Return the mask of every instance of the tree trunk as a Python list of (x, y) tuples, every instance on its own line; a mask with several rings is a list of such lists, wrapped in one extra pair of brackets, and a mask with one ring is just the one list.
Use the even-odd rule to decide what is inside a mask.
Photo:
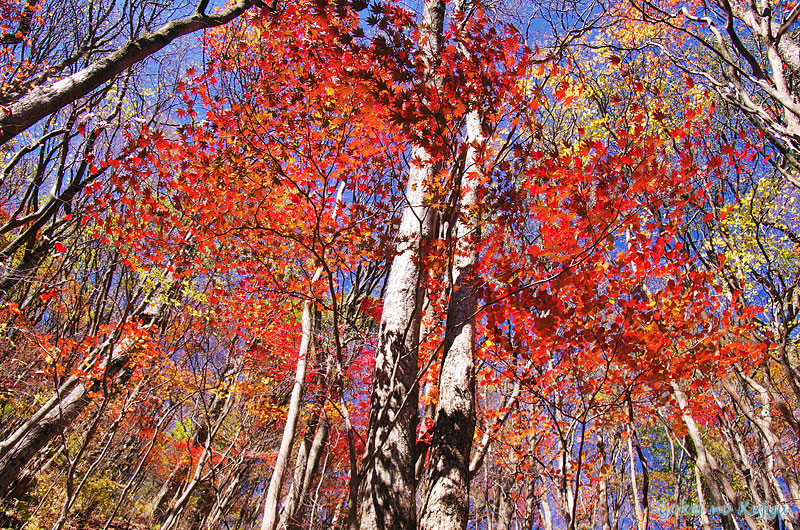
[[(183, 461), (177, 464), (162, 487), (153, 504), (152, 511), (152, 523), (161, 522), (167, 520), (173, 505), (180, 496), (184, 485), (184, 480), (189, 472), (189, 462)], [(192, 435), (189, 443), (198, 446), (206, 446), (212, 431), (216, 430), (216, 425), (225, 418), (221, 417), (231, 392), (224, 392), (214, 395), (208, 409), (203, 415), (198, 428)], [(234, 361), (229, 357), (227, 367), (222, 377), (223, 384), (231, 384), (234, 380), (243, 365), (243, 358)]]
[(542, 495), (540, 495), (539, 500), (541, 523), (542, 530), (553, 530), (554, 526), (553, 523), (552, 514), (549, 502), (547, 487), (546, 484)]
[(511, 524), (516, 513), (515, 503), (511, 493), (513, 485), (510, 475), (505, 475), (500, 477), (499, 483), (496, 486), (496, 495), (498, 499), (497, 504), (498, 504), (494, 530), (511, 530)]
[[(100, 389), (106, 380), (114, 380), (125, 368), (131, 354), (138, 344), (134, 337), (120, 337), (124, 326), (120, 324), (112, 334), (88, 356), (87, 364), (91, 366), (99, 362), (104, 362), (101, 379), (87, 380), (71, 375), (58, 388), (53, 396), (32, 416), (10, 436), (0, 444), (0, 499), (5, 496), (20, 473), (37, 453), (79, 416), (92, 401), (89, 394)], [(174, 287), (174, 276), (171, 272), (167, 274), (162, 286), (158, 288), (135, 307), (132, 313), (145, 329), (158, 325), (162, 322), (167, 305), (159, 298), (163, 293), (171, 291)]]
[(712, 530), (708, 512), (703, 491), (702, 482), (699, 468), (695, 466), (694, 470), (696, 490), (700, 509), (700, 519), (703, 530)]
[(425, 530), (461, 530), (466, 528), (469, 513), (470, 455), (475, 426), (475, 383), (474, 364), (475, 318), (477, 303), (475, 269), (477, 265), (477, 243), (479, 239), (478, 193), (480, 174), (477, 166), (480, 157), (479, 146), (482, 141), (480, 117), (475, 109), (467, 115), (467, 156), (461, 184), (461, 210), (456, 229), (457, 240), (453, 265), (453, 283), (447, 317), (443, 358), (439, 386), (439, 397), (435, 417), (431, 448), (428, 486), (419, 526)]
[(491, 441), (510, 416), (512, 411), (518, 404), (518, 399), (521, 391), (520, 378), (515, 378), (514, 384), (511, 395), (507, 398), (503, 406), (501, 415), (495, 419), (492, 425), (488, 426), (481, 438), (470, 460), (469, 469), (470, 478), (474, 478), (477, 473), (483, 464), (486, 455), (490, 446)]
[[(673, 394), (681, 410), (681, 416), (687, 428), (687, 432), (695, 450), (695, 464), (700, 471), (714, 503), (719, 506), (730, 504), (737, 508), (740, 500), (729, 480), (721, 470), (714, 456), (708, 452), (699, 430), (689, 410), (686, 397), (676, 383), (672, 383)], [(727, 529), (733, 529), (738, 527), (731, 515), (721, 515), (723, 527)], [(759, 526), (751, 515), (744, 513), (744, 520), (750, 529), (756, 530)]]
[[(279, 498), (293, 443), (300, 411), (300, 403), (305, 379), (308, 353), (312, 338), (312, 301), (305, 301), (302, 316), (302, 335), (295, 375), (285, 426), (276, 462), (267, 491), (261, 530), (274, 530), (277, 524), (278, 506)], [(312, 285), (321, 277), (322, 271), (321, 266), (316, 272), (312, 280)]]
[(304, 463), (299, 458), (292, 490), (286, 504), (286, 508), (281, 526), (291, 530), (298, 530), (303, 527), (303, 518), (306, 511), (308, 498), (311, 487), (318, 470), (319, 466), (329, 434), (329, 424), (327, 418), (323, 416), (317, 427), (312, 440), (308, 437), (309, 446), (305, 455)]
[(301, 502), (300, 495), (304, 485), (306, 470), (308, 466), (313, 444), (318, 434), (322, 435), (323, 431), (318, 424), (319, 420), (318, 413), (315, 413), (311, 420), (309, 420), (306, 431), (302, 441), (300, 442), (295, 461), (293, 479), (284, 503), (281, 509), (281, 515), (278, 527), (285, 528), (288, 520), (293, 520)]
[(168, 508), (168, 504), (176, 495), (182, 483), (183, 479), (187, 474), (189, 470), (189, 463), (181, 461), (176, 464), (163, 484), (148, 510), (151, 521), (154, 524), (165, 519)]
[[(422, 146), (412, 148), (412, 161), (406, 189), (407, 202), (397, 236), (396, 250), (387, 281), (370, 400), (370, 412), (363, 481), (359, 501), (361, 530), (413, 530), (416, 526), (415, 433), (418, 397), (417, 378), (418, 343), (424, 291), (419, 284), (422, 278), (422, 244), (432, 231), (432, 215), (425, 203), (428, 184), (432, 171), (430, 156)], [(442, 0), (427, 0), (424, 7), (420, 32), (420, 39), (429, 65), (438, 58), (443, 29), (445, 5)]]
[(222, 482), (225, 486), (225, 490), (218, 496), (209, 514), (203, 522), (201, 528), (208, 530), (216, 530), (225, 526), (219, 521), (225, 516), (229, 509), (230, 505), (238, 496), (239, 490), (248, 474), (255, 461), (244, 453), (239, 458), (238, 463), (231, 469)]
[[(79, 416), (90, 403), (89, 393), (96, 390), (103, 382), (99, 380), (87, 381), (71, 375), (59, 388), (56, 393), (30, 418), (0, 445), (0, 497), (5, 496), (21, 472), (35, 455)], [(132, 337), (120, 340), (108, 339), (95, 355), (95, 359), (110, 348), (111, 352), (104, 373), (105, 377), (113, 379), (127, 362), (134, 343)]]
[[(313, 304), (311, 298), (304, 303), (302, 315), (302, 333), (294, 382), (287, 414), (287, 418), (276, 462), (267, 491), (261, 530), (274, 530), (278, 522), (278, 510), (281, 491), (296, 431), (300, 410), (300, 401), (302, 396), (307, 366), (308, 356), (313, 339), (314, 323)], [(335, 221), (344, 190), (344, 182), (339, 187), (336, 195), (332, 217)], [(316, 270), (311, 282), (312, 288), (322, 276), (324, 269), (320, 264)]]
[[(219, 401), (224, 403), (215, 420), (213, 426), (209, 424), (202, 436), (203, 440), (203, 451), (194, 467), (192, 476), (176, 495), (171, 504), (160, 527), (161, 530), (171, 530), (178, 525), (193, 493), (212, 473), (208, 473), (204, 478), (204, 469), (213, 456), (213, 441), (229, 414), (235, 399), (234, 391), (229, 390), (224, 398), (220, 396)], [(238, 363), (240, 368), (243, 363)], [(212, 462), (211, 467), (215, 467)]]
[[(629, 478), (635, 515), (637, 522), (637, 527), (641, 530), (646, 530), (647, 526), (647, 512), (643, 511), (639, 496), (639, 490), (636, 469), (636, 457), (633, 446), (633, 427), (630, 427), (628, 432), (627, 445), (629, 460)], [(647, 505), (645, 504), (645, 510), (647, 510)]]
[[(411, 205), (406, 207), (398, 236), (397, 253), (392, 264), (387, 284), (370, 401), (370, 415), (366, 454), (366, 467), (360, 501), (361, 529), (366, 530), (401, 529), (413, 529), (416, 525), (414, 464), (415, 460), (415, 426), (417, 418), (417, 353), (423, 291), (419, 286), (421, 267), (421, 246), (426, 225), (430, 228), (429, 209), (422, 205), (430, 168), (424, 166), (411, 168), (406, 194)], [(413, 157), (429, 163), (424, 149), (417, 148)]]
[(601, 438), (598, 444), (599, 461), (602, 462), (600, 473), (598, 489), (598, 516), (601, 527), (601, 530), (611, 530), (611, 524), (608, 500), (608, 490), (609, 482), (608, 477), (610, 473), (610, 465), (607, 460), (606, 448), (606, 444), (603, 438), (604, 433), (601, 430)]

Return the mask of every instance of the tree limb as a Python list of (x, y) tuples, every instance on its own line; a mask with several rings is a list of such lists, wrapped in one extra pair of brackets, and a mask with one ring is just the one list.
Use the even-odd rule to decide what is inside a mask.
[(70, 103), (84, 96), (113, 78), (121, 72), (165, 47), (177, 38), (199, 30), (220, 26), (238, 17), (253, 5), (253, 0), (238, 0), (235, 4), (218, 13), (211, 15), (196, 12), (192, 15), (166, 24), (157, 30), (128, 42), (110, 54), (65, 78), (47, 85), (34, 88), (15, 102), (0, 109), (0, 145), (4, 144), (33, 125), (41, 119), (56, 112)]

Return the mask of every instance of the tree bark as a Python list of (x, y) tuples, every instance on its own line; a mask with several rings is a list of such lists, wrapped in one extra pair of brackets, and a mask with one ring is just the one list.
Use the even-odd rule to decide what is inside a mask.
[[(229, 390), (224, 400), (224, 404), (213, 424), (209, 425), (204, 436), (203, 451), (195, 465), (191, 477), (176, 495), (171, 504), (160, 527), (160, 530), (171, 530), (178, 525), (192, 495), (196, 489), (208, 476), (204, 476), (205, 467), (212, 458), (213, 452), (212, 444), (218, 432), (227, 418), (235, 399), (235, 393)], [(221, 396), (219, 401), (223, 401)]]
[[(716, 459), (707, 449), (694, 419), (691, 415), (686, 397), (677, 384), (672, 382), (673, 394), (681, 410), (681, 416), (687, 428), (687, 432), (695, 450), (695, 463), (705, 481), (712, 499), (715, 504), (719, 506), (730, 504), (735, 507), (739, 505), (740, 498), (725, 475), (720, 469)], [(721, 515), (723, 528), (728, 529), (733, 529), (738, 527), (731, 515)], [(759, 526), (751, 515), (744, 513), (744, 521), (750, 529), (756, 530)]]
[(708, 512), (703, 491), (702, 482), (699, 468), (696, 465), (694, 470), (695, 482), (699, 506), (700, 506), (700, 519), (703, 530), (712, 530)]
[(492, 438), (508, 419), (512, 411), (518, 404), (518, 400), (521, 390), (520, 379), (516, 377), (511, 395), (506, 400), (500, 416), (496, 418), (492, 425), (488, 427), (482, 436), (470, 460), (469, 469), (470, 478), (474, 478), (477, 473), (483, 464), (486, 455), (490, 446)]
[[(607, 461), (606, 444), (603, 438), (603, 434), (601, 431), (601, 438), (598, 444), (599, 459), (602, 464), (600, 471), (598, 490), (598, 516), (601, 527), (601, 530), (612, 530), (608, 500), (608, 488), (609, 482), (608, 478), (610, 471), (610, 466)], [(605, 469), (607, 465), (609, 469)]]
[(253, 5), (253, 0), (240, 0), (217, 14), (209, 15), (200, 10), (189, 16), (166, 24), (157, 30), (130, 41), (111, 53), (68, 77), (44, 86), (38, 86), (17, 101), (3, 108), (0, 112), (0, 146), (26, 130), (41, 119), (56, 112), (70, 103), (88, 94), (131, 66), (160, 50), (177, 38), (199, 30), (220, 26), (236, 18)]
[(281, 527), (285, 527), (290, 530), (299, 530), (303, 525), (303, 515), (305, 514), (309, 493), (320, 463), (329, 434), (329, 424), (327, 418), (323, 416), (317, 426), (312, 441), (312, 436), (307, 437), (308, 446), (304, 454), (303, 461), (298, 456), (295, 477), (281, 522)]
[[(432, 231), (432, 215), (425, 203), (428, 184), (432, 171), (430, 156), (423, 146), (415, 146), (412, 150), (412, 161), (406, 188), (407, 202), (397, 236), (396, 250), (387, 281), (370, 400), (370, 412), (363, 481), (359, 499), (360, 529), (365, 530), (411, 530), (416, 527), (415, 430), (418, 411), (417, 365), (419, 337), (424, 291), (419, 284), (422, 278), (422, 244)], [(427, 0), (423, 11), (420, 36), (424, 56), (430, 66), (438, 58), (443, 29), (445, 5), (442, 0)]]
[(510, 475), (500, 476), (499, 482), (496, 486), (496, 494), (498, 498), (497, 503), (497, 512), (494, 530), (511, 530), (511, 525), (516, 513), (515, 503), (511, 493), (513, 485)]
[[(71, 375), (59, 388), (55, 394), (24, 424), (0, 445), (0, 497), (5, 496), (21, 472), (32, 458), (67, 426), (75, 420), (92, 401), (88, 395), (102, 384), (102, 380), (86, 381)], [(126, 338), (119, 341), (109, 340), (98, 350), (102, 351), (112, 348), (104, 373), (107, 378), (113, 379), (127, 362), (134, 342), (133, 338)]]
[[(175, 467), (163, 485), (152, 506), (152, 523), (159, 522), (163, 524), (169, 517), (177, 501), (181, 496), (185, 486), (184, 482), (189, 474), (190, 461), (181, 461)], [(214, 395), (208, 409), (202, 412), (202, 418), (197, 429), (190, 438), (189, 444), (206, 447), (214, 440), (209, 440), (218, 429), (221, 422), (225, 420), (226, 408), (230, 406), (229, 399), (231, 395), (229, 390)], [(233, 360), (230, 356), (227, 360), (228, 364), (220, 382), (225, 385), (232, 385), (243, 365), (243, 358)]]
[(417, 350), (423, 291), (419, 285), (421, 268), (420, 259), (424, 228), (430, 228), (429, 209), (422, 205), (430, 171), (427, 154), (422, 147), (414, 150), (417, 159), (422, 155), (423, 167), (412, 167), (406, 192), (410, 205), (405, 209), (398, 236), (397, 253), (393, 261), (387, 283), (370, 403), (370, 415), (366, 454), (367, 463), (360, 500), (360, 526), (363, 530), (380, 529), (412, 529), (416, 527), (414, 462), (415, 464), (415, 427), (417, 416)]
[[(308, 356), (313, 339), (314, 324), (312, 299), (308, 299), (304, 304), (302, 315), (302, 333), (294, 382), (287, 414), (287, 418), (276, 462), (267, 491), (261, 530), (274, 530), (278, 522), (278, 512), (280, 495), (296, 431), (307, 366)], [(336, 195), (332, 217), (336, 220), (344, 189), (344, 182), (339, 187)], [(312, 288), (322, 276), (324, 269), (321, 264), (316, 270), (311, 282)]]
[(242, 453), (237, 464), (231, 469), (222, 482), (225, 486), (225, 490), (218, 495), (210, 513), (203, 522), (201, 528), (208, 530), (216, 530), (225, 526), (219, 522), (225, 516), (229, 509), (231, 503), (236, 499), (244, 481), (247, 477), (255, 461), (245, 453)]
[(480, 116), (475, 109), (468, 113), (466, 127), (467, 156), (461, 184), (461, 212), (456, 228), (457, 241), (453, 263), (453, 283), (447, 317), (443, 358), (439, 386), (439, 392), (430, 452), (430, 472), (427, 492), (419, 526), (425, 530), (461, 530), (466, 528), (469, 513), (470, 455), (475, 426), (475, 383), (474, 364), (475, 318), (477, 299), (475, 270), (477, 266), (477, 244), (479, 239), (478, 190), (480, 183), (479, 161), (482, 138)]
[[(101, 378), (89, 380), (71, 375), (60, 385), (53, 396), (32, 416), (10, 436), (0, 444), (0, 498), (4, 498), (21, 472), (35, 455), (79, 416), (92, 401), (89, 394), (101, 388), (105, 380), (115, 380), (126, 366), (138, 342), (132, 337), (120, 337), (123, 327), (121, 323), (113, 334), (109, 337), (90, 354), (87, 363), (91, 365), (100, 362), (105, 363)], [(145, 329), (159, 325), (164, 317), (166, 305), (159, 297), (174, 287), (174, 275), (167, 272), (163, 287), (158, 288), (135, 308), (133, 314)]]
[[(261, 530), (275, 530), (277, 523), (278, 507), (280, 492), (284, 479), (293, 443), (300, 411), (300, 403), (306, 374), (307, 358), (311, 343), (313, 330), (312, 319), (312, 303), (309, 299), (304, 304), (302, 315), (302, 336), (298, 354), (298, 358), (295, 377), (288, 410), (286, 422), (276, 462), (267, 491)], [(318, 267), (312, 281), (312, 286), (322, 276), (322, 268)]]

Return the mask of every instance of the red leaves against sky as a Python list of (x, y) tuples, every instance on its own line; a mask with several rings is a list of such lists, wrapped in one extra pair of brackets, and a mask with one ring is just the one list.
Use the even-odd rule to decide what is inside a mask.
[[(527, 384), (609, 402), (631, 395), (658, 403), (673, 380), (704, 382), (732, 363), (758, 355), (746, 343), (747, 325), (715, 283), (713, 272), (698, 272), (680, 241), (680, 224), (692, 207), (697, 164), (685, 150), (677, 154), (656, 134), (634, 127), (618, 131), (614, 140), (577, 137), (570, 148), (555, 153), (521, 141), (513, 150), (497, 152), (510, 131), (531, 125), (534, 103), (524, 89), (530, 56), (512, 30), (498, 31), (477, 15), (461, 31), (451, 26), (437, 70), (438, 86), (422, 77), (409, 13), (385, 3), (372, 13), (375, 37), (366, 38), (355, 13), (290, 2), (280, 16), (258, 19), (232, 32), (211, 32), (206, 38), (211, 65), (183, 85), (186, 123), (171, 132), (131, 131), (127, 157), (109, 163), (117, 170), (115, 192), (101, 199), (109, 209), (96, 214), (132, 266), (164, 263), (188, 246), (186, 273), (203, 279), (203, 304), (214, 321), (276, 358), (275, 369), (285, 370), (293, 361), (290, 336), (298, 336), (298, 305), (310, 295), (325, 309), (348, 288), (335, 276), (366, 263), (391, 259), (392, 242), (410, 144), (424, 144), (443, 168), (451, 167), (464, 147), (459, 140), (464, 113), (478, 100), (485, 113), (487, 143), (481, 212), (481, 331), (482, 383), (492, 385), (512, 375), (503, 366), (529, 366), (521, 376)], [(431, 185), (430, 204), (444, 209), (453, 185), (449, 171), (442, 170)], [(445, 270), (448, 242), (433, 242), (423, 256), (430, 271)], [(420, 354), (423, 363), (436, 352), (441, 330), (441, 314)], [(362, 301), (361, 312), (377, 322), (381, 305), (375, 298)], [(346, 184), (338, 219), (333, 221), (335, 189)], [(702, 130), (702, 116), (690, 116), (684, 127), (691, 134)], [(322, 264), (329, 279), (311, 286), (313, 271)], [(428, 287), (435, 304), (438, 286), (432, 274)]]

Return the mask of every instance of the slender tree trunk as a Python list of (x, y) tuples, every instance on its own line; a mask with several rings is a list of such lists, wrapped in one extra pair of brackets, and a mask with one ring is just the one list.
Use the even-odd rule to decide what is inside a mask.
[(483, 464), (486, 455), (490, 446), (492, 438), (510, 416), (512, 411), (516, 408), (521, 389), (520, 378), (515, 378), (514, 384), (511, 395), (507, 399), (502, 409), (502, 413), (484, 433), (481, 438), (470, 460), (469, 469), (470, 478), (474, 478), (477, 473)]
[[(697, 426), (689, 410), (686, 397), (677, 384), (673, 383), (673, 394), (681, 410), (681, 416), (687, 428), (688, 435), (695, 449), (695, 463), (703, 478), (714, 503), (719, 506), (730, 504), (736, 507), (740, 500), (729, 480), (721, 470), (715, 458), (707, 449)], [(737, 528), (737, 524), (731, 515), (721, 515), (723, 526), (726, 530)], [(744, 520), (750, 529), (756, 530), (759, 526), (750, 514), (744, 513)]]
[(703, 490), (701, 477), (699, 468), (695, 465), (694, 471), (696, 488), (699, 506), (700, 506), (700, 519), (703, 530), (712, 530)]
[(461, 530), (466, 528), (469, 513), (470, 455), (475, 426), (475, 382), (474, 365), (475, 315), (477, 307), (476, 279), (475, 270), (477, 266), (477, 244), (479, 239), (478, 190), (481, 180), (478, 166), (482, 141), (480, 117), (475, 109), (467, 115), (467, 157), (461, 184), (461, 210), (456, 229), (457, 239), (453, 264), (453, 283), (447, 317), (443, 358), (439, 384), (439, 392), (430, 455), (428, 486), (419, 526), (425, 530)]
[[(190, 480), (186, 483), (173, 500), (160, 527), (161, 530), (171, 530), (178, 525), (192, 495), (201, 483), (208, 479), (209, 472), (204, 478), (204, 469), (213, 456), (212, 443), (230, 411), (236, 395), (229, 391), (224, 400), (224, 406), (215, 422), (206, 435), (203, 451), (194, 467)], [(236, 439), (235, 435), (231, 438)]]
[[(71, 464), (67, 472), (66, 487), (67, 496), (63, 503), (60, 516), (52, 530), (60, 530), (66, 523), (70, 512), (81, 491), (88, 480), (107, 455), (122, 422), (131, 409), (143, 385), (141, 380), (126, 398), (115, 420), (105, 434), (106, 438), (103, 448), (90, 464), (78, 484), (74, 486), (74, 478), (79, 463), (90, 442), (96, 433), (106, 408), (112, 397), (112, 393), (107, 393), (86, 432), (80, 447), (74, 456), (70, 456), (66, 448), (63, 453)], [(82, 510), (84, 515), (89, 516), (94, 508), (94, 506)], [(124, 370), (127, 372), (120, 377), (126, 382), (131, 370)]]
[[(431, 433), (428, 431), (432, 428), (435, 411), (435, 402), (431, 402), (431, 394), (434, 389), (439, 389), (431, 382), (427, 382), (420, 390), (420, 394), (425, 404), (419, 422), (420, 427), (419, 434), (416, 446), (415, 479), (418, 483), (422, 479), (430, 445), (429, 437)], [(420, 336), (419, 341), (421, 345), (427, 339), (428, 335), (434, 327), (434, 322), (437, 317), (435, 313), (434, 306), (426, 292), (424, 299), (424, 303), (423, 316), (420, 328)], [(442, 229), (440, 225), (439, 230), (439, 237), (442, 238)], [(442, 297), (446, 296), (446, 289), (441, 292)]]
[[(430, 156), (422, 146), (416, 146), (412, 151), (412, 161), (406, 188), (406, 204), (397, 236), (396, 250), (387, 281), (370, 400), (370, 415), (362, 486), (359, 501), (361, 530), (413, 530), (416, 526), (415, 433), (418, 397), (417, 376), (418, 344), (424, 292), (420, 284), (422, 277), (422, 246), (432, 229), (432, 213), (424, 203), (432, 170)], [(443, 29), (445, 4), (442, 0), (427, 0), (423, 11), (420, 36), (424, 56), (430, 66), (438, 59)]]
[(322, 434), (323, 431), (318, 424), (319, 419), (316, 413), (308, 423), (307, 429), (302, 441), (300, 442), (295, 461), (293, 478), (288, 493), (281, 509), (280, 521), (278, 525), (281, 528), (285, 528), (288, 520), (293, 520), (301, 502), (300, 497), (304, 484), (305, 473), (309, 462), (312, 445), (316, 438), (318, 433)]
[[(308, 360), (308, 356), (313, 339), (314, 320), (312, 299), (308, 299), (304, 304), (302, 315), (302, 333), (294, 382), (288, 409), (286, 422), (276, 462), (267, 491), (261, 530), (275, 530), (278, 522), (278, 513), (280, 493), (284, 480), (296, 431), (301, 406), (300, 401), (302, 396)], [(344, 188), (344, 182), (339, 187), (335, 201), (332, 217), (336, 219)], [(324, 269), (320, 264), (316, 270), (311, 281), (311, 287), (315, 285), (322, 276)]]
[(636, 472), (636, 458), (633, 447), (633, 432), (631, 427), (628, 433), (627, 446), (629, 461), (629, 477), (632, 497), (632, 501), (637, 522), (637, 527), (641, 530), (645, 530), (645, 520), (639, 497), (639, 490)]
[(215, 504), (214, 496), (212, 492), (213, 488), (213, 477), (201, 484), (197, 493), (197, 502), (190, 514), (188, 526), (189, 530), (199, 530), (209, 515)]
[(225, 484), (225, 490), (217, 498), (209, 514), (202, 523), (201, 527), (210, 530), (214, 530), (224, 527), (219, 523), (228, 510), (230, 504), (234, 498), (237, 491), (243, 482), (243, 478), (247, 475), (253, 463), (254, 462), (243, 454), (236, 466), (233, 467), (222, 483)]
[[(317, 373), (315, 383), (319, 388), (314, 399), (314, 411), (311, 418), (307, 423), (306, 432), (297, 452), (292, 483), (280, 513), (279, 528), (290, 528), (294, 525), (300, 525), (311, 483), (318, 468), (324, 446), (327, 442), (329, 431), (329, 421), (323, 410), (326, 399), (329, 393), (328, 385), (335, 360), (330, 356), (326, 358), (319, 335), (315, 341), (316, 356), (315, 361), (319, 366), (324, 364), (325, 368)], [(321, 314), (318, 310), (315, 314), (315, 328), (319, 330), (322, 326), (321, 319)]]
[(497, 508), (496, 522), (494, 528), (496, 530), (511, 530), (511, 524), (514, 518), (516, 510), (514, 500), (511, 494), (513, 484), (510, 476), (501, 476), (498, 484), (496, 484)]
[(541, 522), (542, 530), (553, 530), (554, 526), (553, 524), (552, 513), (550, 506), (548, 491), (546, 485), (545, 485), (543, 493), (539, 498), (539, 502)]
[(182, 461), (176, 464), (163, 484), (148, 510), (152, 524), (165, 520), (169, 502), (174, 498), (182, 484), (183, 478), (187, 475), (189, 466), (188, 462)]
[[(302, 315), (302, 336), (299, 350), (293, 389), (291, 394), (286, 422), (276, 462), (267, 491), (264, 509), (264, 515), (261, 530), (275, 530), (277, 523), (278, 507), (280, 492), (284, 479), (293, 443), (300, 411), (300, 400), (302, 395), (306, 372), (308, 354), (312, 338), (312, 303), (309, 299), (304, 304)], [(321, 277), (323, 268), (319, 267), (312, 280), (312, 286)]]
[[(787, 484), (792, 499), (800, 499), (800, 488), (798, 484), (796, 468), (792, 465), (791, 460), (785, 453), (783, 444), (775, 432), (772, 423), (771, 409), (774, 404), (767, 389), (751, 378), (740, 373), (740, 378), (758, 392), (761, 399), (761, 412), (756, 414), (754, 408), (748, 405), (736, 389), (728, 381), (723, 381), (723, 386), (737, 406), (752, 424), (756, 426), (761, 438), (765, 453), (770, 456), (767, 461), (766, 472), (774, 483), (778, 483), (775, 473), (776, 468), (780, 473), (781, 479)], [(778, 485), (776, 492), (780, 495), (783, 489)], [(780, 500), (785, 503), (785, 498)]]
[[(35, 455), (79, 416), (92, 401), (88, 395), (100, 385), (101, 381), (86, 381), (71, 375), (59, 388), (54, 396), (49, 399), (36, 413), (0, 445), (0, 498), (7, 493), (20, 473)], [(133, 338), (125, 338), (121, 340), (110, 339), (99, 349), (98, 356), (104, 351), (111, 350), (104, 373), (107, 378), (114, 378), (126, 363), (134, 343)]]
[(601, 439), (598, 444), (598, 448), (599, 458), (602, 463), (600, 474), (598, 489), (598, 516), (602, 530), (611, 530), (611, 524), (608, 501), (608, 485), (609, 483), (608, 476), (610, 472), (610, 466), (607, 461), (606, 444), (601, 434)]
[[(88, 380), (71, 375), (58, 387), (54, 395), (32, 416), (11, 435), (0, 444), (0, 499), (5, 496), (20, 473), (35, 455), (79, 416), (92, 401), (89, 394), (103, 387), (104, 381), (117, 379), (127, 366), (130, 356), (138, 345), (137, 340), (131, 336), (122, 337), (123, 326), (121, 322), (112, 334), (88, 356), (87, 364), (104, 363), (101, 379)], [(164, 317), (167, 306), (161, 297), (175, 288), (174, 273), (168, 272), (161, 286), (133, 308), (132, 314), (134, 319), (139, 321), (145, 329), (160, 325)]]
[[(185, 477), (189, 474), (189, 462), (180, 462), (176, 466), (159, 492), (153, 507), (153, 522), (162, 522), (162, 529), (176, 510), (183, 510), (183, 506), (178, 504), (178, 500), (184, 496), (184, 491), (187, 486), (184, 482)], [(208, 408), (202, 412), (202, 418), (197, 429), (190, 439), (190, 444), (209, 448), (213, 442), (213, 435), (219, 428), (230, 410), (232, 394), (227, 391), (214, 395)], [(232, 385), (243, 365), (245, 359), (241, 358), (234, 360), (229, 356), (228, 364), (221, 381), (223, 385)], [(199, 504), (203, 504), (203, 498), (201, 494)]]
[[(576, 529), (576, 522), (573, 517), (575, 510), (575, 495), (572, 488), (572, 480), (574, 479), (571, 450), (572, 444), (572, 429), (570, 428), (569, 432), (558, 439), (559, 451), (557, 459), (557, 475), (556, 475), (558, 495), (559, 507), (567, 529), (572, 530)], [(561, 414), (556, 407), (554, 421), (561, 422)]]
[[(111, 514), (107, 519), (102, 530), (108, 530), (117, 514), (120, 508), (125, 502), (130, 492), (136, 489), (143, 479), (142, 468), (148, 460), (148, 458), (158, 439), (158, 434), (165, 423), (172, 418), (172, 413), (166, 413), (159, 421), (153, 430), (153, 434), (140, 459), (138, 464), (131, 474), (126, 484), (117, 498), (114, 508)], [(131, 462), (133, 458), (123, 458), (122, 461), (127, 462)]]
[(280, 526), (288, 529), (299, 530), (303, 525), (303, 517), (306, 511), (308, 498), (312, 483), (314, 482), (329, 434), (329, 424), (327, 418), (323, 416), (320, 421), (313, 436), (307, 438), (308, 446), (305, 452), (303, 461), (298, 457), (294, 483), (287, 502)]

